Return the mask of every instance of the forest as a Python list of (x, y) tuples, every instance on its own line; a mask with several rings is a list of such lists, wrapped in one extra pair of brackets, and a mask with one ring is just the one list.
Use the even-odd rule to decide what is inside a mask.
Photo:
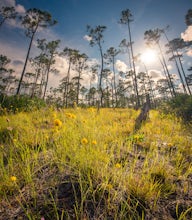
[[(28, 45), (25, 60), (21, 74), (10, 68), (11, 60), (4, 54), (0, 54), (0, 197), (0, 219), (59, 220), (124, 220), (128, 219), (139, 220), (167, 219), (188, 220), (192, 219), (192, 87), (192, 66), (186, 71), (184, 67), (184, 52), (192, 47), (192, 41), (185, 41), (181, 38), (169, 39), (168, 33), (169, 27), (152, 29), (144, 31), (144, 41), (150, 47), (158, 51), (158, 61), (162, 67), (164, 77), (156, 81), (150, 73), (145, 64), (141, 54), (134, 54), (134, 40), (132, 36), (131, 25), (134, 20), (130, 9), (124, 9), (116, 21), (127, 29), (127, 39), (122, 39), (118, 48), (111, 47), (104, 51), (105, 34), (106, 26), (100, 25), (94, 27), (87, 25), (86, 29), (90, 47), (99, 51), (100, 59), (95, 65), (91, 64), (88, 56), (77, 49), (67, 47), (60, 49), (61, 39), (50, 41), (43, 39), (38, 39), (38, 30), (46, 29), (57, 24), (50, 13), (36, 8), (28, 9), (24, 15), (17, 14), (14, 7), (1, 7), (0, 12), (0, 32), (7, 20), (17, 20), (23, 27)], [(65, 58), (67, 67), (63, 77), (57, 88), (49, 87), (50, 74), (58, 75), (57, 62), (58, 57)], [(129, 67), (128, 71), (117, 71), (115, 66), (117, 58), (120, 54), (126, 56)], [(192, 9), (188, 9), (183, 22), (188, 26), (192, 26)], [(177, 71), (176, 77), (171, 71), (168, 66), (169, 61), (174, 64)], [(34, 57), (30, 57), (35, 45), (39, 54)], [(137, 72), (138, 63), (144, 67), (145, 71)], [(166, 44), (162, 45), (162, 38), (166, 39)], [(86, 88), (82, 82), (87, 79)]]
[[(58, 107), (63, 106), (67, 107), (72, 106), (75, 101), (78, 105), (95, 106), (99, 104), (102, 107), (140, 107), (145, 101), (146, 94), (149, 94), (152, 105), (156, 106), (160, 101), (175, 97), (179, 94), (191, 95), (192, 74), (190, 72), (192, 68), (191, 66), (187, 72), (183, 66), (183, 54), (187, 48), (191, 48), (192, 41), (185, 42), (182, 38), (178, 38), (170, 40), (167, 33), (169, 26), (163, 29), (145, 30), (144, 37), (145, 42), (149, 47), (154, 48), (158, 51), (158, 59), (162, 66), (164, 77), (155, 82), (142, 59), (140, 54), (134, 54), (133, 41), (131, 34), (131, 30), (132, 14), (129, 9), (122, 11), (118, 22), (127, 27), (127, 39), (123, 39), (119, 44), (119, 48), (109, 47), (107, 51), (103, 51), (104, 33), (107, 27), (100, 25), (93, 27), (87, 25), (87, 32), (90, 46), (99, 50), (100, 58), (100, 62), (91, 65), (88, 56), (77, 49), (66, 47), (60, 51), (60, 40), (56, 40), (48, 42), (46, 39), (39, 39), (35, 40), (39, 28), (48, 28), (58, 23), (52, 17), (50, 13), (33, 8), (28, 10), (25, 15), (21, 17), (18, 13), (16, 13), (13, 7), (3, 7), (0, 11), (1, 19), (0, 25), (3, 26), (7, 19), (18, 19), (24, 29), (26, 37), (29, 43), (23, 68), (22, 73), (20, 74), (9, 68), (10, 59), (1, 53), (1, 83), (0, 88), (2, 100), (6, 96), (25, 95), (31, 98), (36, 97), (43, 100), (50, 104), (56, 104)], [(67, 72), (63, 73), (64, 77), (60, 81), (58, 87), (48, 89), (50, 74), (58, 74), (56, 59), (58, 56), (67, 59)], [(125, 72), (121, 71), (117, 72), (115, 65), (118, 54), (123, 54), (127, 57), (129, 65), (129, 70)], [(191, 9), (189, 9), (185, 17), (185, 22), (189, 27), (192, 22), (191, 13)], [(177, 77), (169, 71), (168, 64), (170, 60), (175, 66), (177, 71)], [(39, 54), (35, 57), (30, 57), (30, 53), (33, 48), (34, 40), (36, 46), (39, 50)], [(136, 64), (139, 63), (145, 67), (145, 71), (136, 73)], [(82, 86), (83, 77), (86, 73), (87, 87)], [(161, 44), (161, 38), (166, 38), (166, 45)], [(163, 45), (166, 49), (166, 54), (163, 53)], [(30, 72), (27, 71), (27, 66), (31, 67)], [(166, 61), (167, 53), (169, 60)]]

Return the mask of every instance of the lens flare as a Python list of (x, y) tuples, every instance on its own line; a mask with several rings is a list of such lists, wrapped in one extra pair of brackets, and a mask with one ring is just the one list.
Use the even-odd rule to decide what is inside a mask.
[(157, 61), (157, 55), (156, 51), (151, 49), (147, 49), (141, 56), (141, 60), (142, 62), (147, 64), (152, 63), (156, 61)]

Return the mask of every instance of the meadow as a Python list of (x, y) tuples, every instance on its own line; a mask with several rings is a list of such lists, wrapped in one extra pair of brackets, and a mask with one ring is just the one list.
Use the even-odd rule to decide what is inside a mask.
[(4, 220), (8, 219), (53, 220), (75, 219), (84, 220), (96, 220), (157, 219), (192, 219), (192, 137), (190, 125), (184, 125), (180, 119), (171, 114), (164, 114), (156, 110), (151, 110), (147, 120), (138, 131), (134, 132), (135, 120), (140, 112), (132, 109), (102, 109), (98, 112), (96, 108), (84, 108), (58, 109), (48, 107), (36, 111), (26, 112), (19, 112), (14, 114), (4, 113), (0, 118), (0, 219)]

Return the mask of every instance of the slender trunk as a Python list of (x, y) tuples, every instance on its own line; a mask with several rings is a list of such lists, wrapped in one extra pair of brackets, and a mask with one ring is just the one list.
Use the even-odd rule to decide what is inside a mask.
[(137, 101), (136, 108), (140, 107), (139, 93), (138, 92), (137, 79), (135, 66), (134, 57), (132, 43), (131, 35), (130, 26), (130, 21), (128, 21), (128, 25), (129, 39), (131, 51), (132, 60), (134, 75), (135, 88)]
[(45, 97), (47, 90), (48, 83), (50, 70), (52, 61), (53, 59), (53, 54), (51, 54), (51, 57), (48, 64), (47, 72), (46, 77), (47, 75), (46, 79), (44, 92), (43, 97), (43, 99), (44, 101)]
[(113, 56), (113, 63), (112, 61), (113, 65), (114, 81), (114, 85), (115, 97), (115, 103), (116, 101), (115, 106), (117, 106), (117, 92), (116, 83), (116, 79), (115, 70), (114, 63), (115, 61)]
[(179, 68), (177, 61), (174, 55), (173, 53), (173, 55), (174, 59), (178, 73), (180, 78), (183, 89), (184, 93), (185, 93), (187, 94), (187, 90), (186, 89), (185, 84), (180, 71)]
[(99, 49), (101, 57), (101, 67), (100, 76), (99, 85), (100, 99), (100, 105), (99, 104), (98, 102), (98, 109), (99, 111), (99, 107), (101, 105), (102, 107), (103, 103), (103, 94), (102, 85), (103, 71), (104, 64), (103, 57), (102, 47), (101, 46), (99, 42)]
[(172, 97), (173, 97), (173, 93), (170, 80), (167, 73), (164, 65), (161, 59), (159, 58), (161, 64), (163, 68), (164, 74), (168, 83), (169, 88), (171, 96)]
[(46, 70), (44, 66), (41, 78), (41, 81), (39, 89), (39, 96), (42, 97), (43, 92), (43, 88), (45, 80)]
[(189, 85), (187, 81), (187, 78), (182, 64), (181, 59), (177, 51), (177, 54), (179, 61), (183, 74), (187, 88), (190, 95), (191, 95), (191, 91)]
[(150, 88), (152, 100), (151, 104), (153, 101), (154, 105), (155, 107), (156, 105), (155, 99), (154, 92), (151, 81), (149, 75), (148, 70), (145, 64), (143, 63), (146, 73), (148, 81)]
[(162, 59), (162, 62), (166, 72), (167, 72), (167, 74), (170, 84), (171, 87), (173, 92), (173, 95), (176, 96), (175, 90), (173, 84), (172, 80), (171, 79), (171, 78), (167, 65), (162, 51), (159, 43), (157, 43), (159, 48)]
[(76, 103), (79, 104), (79, 98), (80, 84), (80, 70), (79, 72), (77, 86), (77, 94)]
[[(184, 93), (187, 93), (183, 79), (178, 65), (177, 61), (175, 57), (173, 48), (171, 47), (170, 47), (172, 55), (173, 58), (178, 72), (181, 82), (183, 87)], [(163, 32), (166, 39), (169, 44), (170, 42), (165, 32)], [(177, 54), (177, 51), (176, 52)]]
[(67, 83), (65, 88), (65, 92), (66, 98), (65, 96), (66, 101), (65, 99), (65, 105), (67, 109), (68, 105), (68, 97), (69, 83), (70, 74), (71, 64), (71, 60), (69, 60), (69, 65), (67, 75)]
[(32, 89), (31, 98), (35, 97), (34, 96), (35, 91), (37, 83), (38, 77), (39, 77), (40, 69), (38, 69), (37, 74), (34, 81), (34, 86), (33, 84)]
[(36, 33), (38, 26), (38, 24), (32, 34), (30, 41), (29, 47), (27, 53), (27, 54), (24, 65), (22, 73), (20, 78), (19, 83), (17, 90), (16, 95), (19, 95), (21, 86), (25, 72), (25, 71), (27, 64), (31, 48), (35, 33)]
[[(133, 69), (131, 61), (131, 56), (129, 48), (127, 46), (128, 52), (128, 56), (130, 69), (132, 70)], [(131, 75), (133, 87), (135, 93), (136, 95), (136, 89), (133, 75), (132, 73)]]

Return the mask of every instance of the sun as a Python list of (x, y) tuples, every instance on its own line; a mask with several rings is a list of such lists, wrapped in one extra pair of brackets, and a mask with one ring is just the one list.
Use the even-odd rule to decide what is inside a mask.
[(141, 57), (141, 61), (146, 64), (149, 63), (147, 64), (152, 63), (156, 61), (157, 61), (157, 55), (156, 51), (151, 49), (148, 49), (143, 52), (145, 53), (142, 53)]

